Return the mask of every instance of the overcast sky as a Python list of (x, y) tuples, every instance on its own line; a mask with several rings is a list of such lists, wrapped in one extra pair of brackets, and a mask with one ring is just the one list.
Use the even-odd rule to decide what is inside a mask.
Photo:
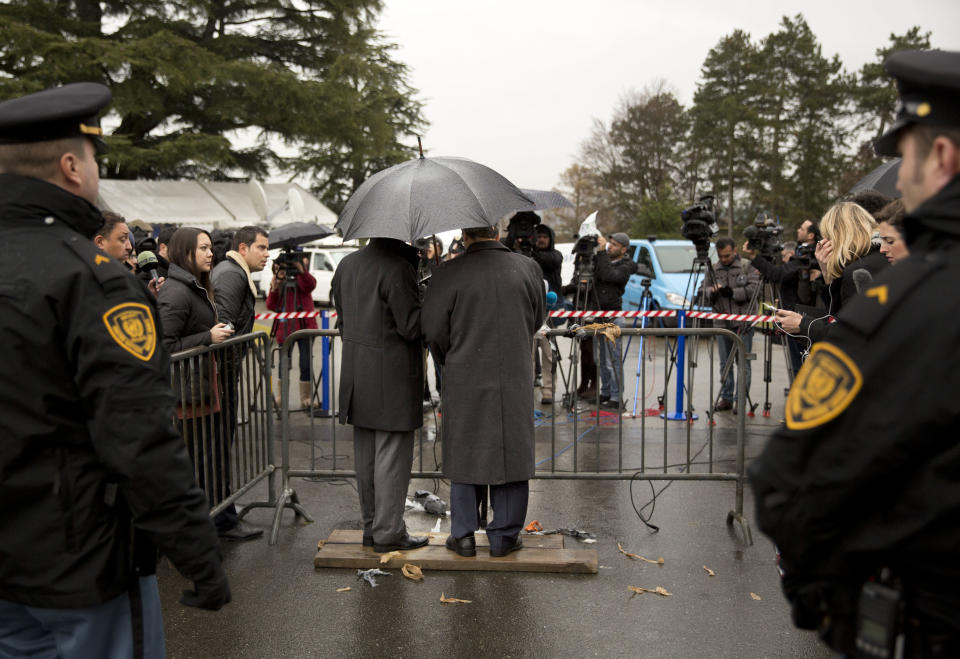
[(589, 136), (594, 117), (608, 121), (622, 94), (665, 78), (685, 106), (690, 105), (704, 59), (721, 38), (739, 27), (756, 41), (777, 30), (782, 16), (803, 13), (828, 58), (837, 53), (849, 72), (874, 59), (876, 49), (887, 45), (890, 33), (902, 34), (913, 24), (932, 32), (931, 43), (936, 48), (960, 50), (960, 0), (764, 0), (661, 0), (386, 0), (379, 27), (399, 48), (395, 56), (411, 68), (410, 83), (419, 90), (430, 125), (423, 139), (432, 156), (464, 156), (495, 168), (520, 187), (548, 189), (558, 185), (561, 172), (571, 165), (582, 141)]

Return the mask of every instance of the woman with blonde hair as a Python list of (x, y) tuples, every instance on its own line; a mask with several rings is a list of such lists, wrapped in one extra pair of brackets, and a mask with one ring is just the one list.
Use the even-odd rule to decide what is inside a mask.
[[(825, 301), (830, 314), (837, 314), (848, 300), (858, 293), (858, 278), (861, 286), (888, 265), (886, 259), (879, 251), (879, 246), (872, 242), (878, 226), (872, 216), (863, 208), (853, 202), (840, 202), (831, 207), (824, 215), (819, 224), (823, 239), (816, 245), (815, 256), (820, 266), (827, 288)], [(868, 273), (855, 278), (854, 273), (863, 269)]]
[(812, 343), (825, 338), (828, 325), (827, 317), (838, 313), (847, 301), (859, 293), (861, 288), (868, 285), (874, 276), (889, 264), (873, 240), (878, 227), (872, 216), (863, 208), (852, 202), (839, 202), (828, 209), (819, 222), (822, 238), (816, 245), (815, 253), (826, 287), (822, 295), (827, 309), (818, 317), (786, 311), (779, 311), (777, 315), (783, 329), (789, 333), (807, 336)]

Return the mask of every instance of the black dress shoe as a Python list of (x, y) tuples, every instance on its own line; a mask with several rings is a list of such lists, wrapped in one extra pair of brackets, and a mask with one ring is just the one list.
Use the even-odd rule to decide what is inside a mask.
[(494, 550), (491, 544), (490, 553), (491, 557), (503, 557), (514, 551), (519, 550), (523, 548), (522, 539), (519, 535), (513, 540), (512, 544), (506, 545), (499, 550)]
[(374, 543), (373, 545), (375, 553), (383, 553), (398, 550), (402, 551), (416, 549), (427, 545), (429, 541), (429, 537), (415, 536), (406, 535), (395, 543), (382, 545)]
[(371, 535), (364, 534), (362, 537), (362, 546), (367, 547), (373, 547), (374, 545), (373, 539)]
[(263, 536), (264, 530), (250, 526), (242, 521), (238, 521), (236, 525), (226, 530), (218, 531), (218, 536), (224, 540), (241, 541), (254, 539)]
[(456, 552), (459, 556), (466, 557), (472, 557), (476, 556), (475, 536), (471, 535), (456, 539), (451, 533), (445, 541), (445, 545), (447, 549)]

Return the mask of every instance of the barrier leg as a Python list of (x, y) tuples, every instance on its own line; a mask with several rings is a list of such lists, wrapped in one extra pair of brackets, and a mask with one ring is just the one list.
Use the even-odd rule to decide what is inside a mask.
[(269, 540), (269, 545), (275, 545), (278, 538), (280, 522), (284, 508), (291, 508), (295, 514), (295, 518), (303, 518), (308, 523), (315, 521), (300, 504), (296, 493), (290, 485), (290, 464), (289, 445), (290, 441), (289, 416), (289, 365), (290, 351), (297, 341), (286, 341), (280, 353), (281, 389), (281, 450), (282, 454), (281, 481), (282, 492), (277, 501), (273, 523)]

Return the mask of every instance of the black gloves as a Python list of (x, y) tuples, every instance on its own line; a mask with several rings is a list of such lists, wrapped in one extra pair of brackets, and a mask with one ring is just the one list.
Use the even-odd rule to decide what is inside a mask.
[(218, 610), (231, 601), (231, 595), (228, 582), (223, 571), (219, 569), (213, 578), (195, 582), (193, 590), (185, 590), (180, 600), (181, 604), (192, 607), (215, 611)]
[(720, 297), (731, 298), (733, 295), (733, 290), (729, 286), (725, 286), (718, 289), (717, 293)]

